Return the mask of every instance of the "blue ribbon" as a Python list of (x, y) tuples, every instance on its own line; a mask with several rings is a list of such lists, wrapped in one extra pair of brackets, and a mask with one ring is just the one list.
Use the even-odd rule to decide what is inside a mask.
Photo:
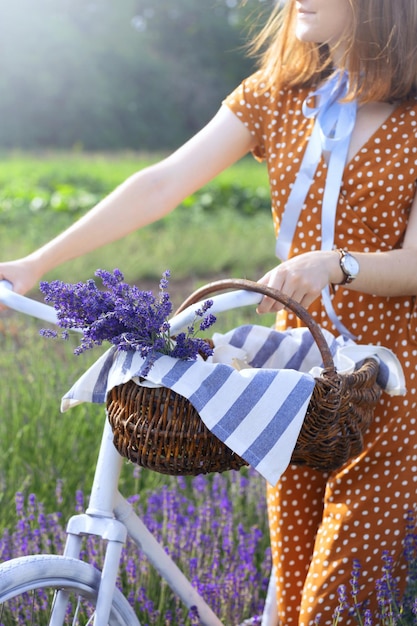
[[(321, 250), (333, 250), (336, 213), (338, 199), (351, 136), (355, 124), (357, 108), (357, 101), (341, 102), (348, 92), (348, 76), (346, 72), (335, 72), (324, 84), (306, 98), (303, 104), (303, 113), (308, 118), (315, 118), (314, 126), (300, 168), (284, 209), (276, 245), (276, 254), (282, 261), (287, 259), (300, 215), (323, 152), (328, 154), (327, 172), (322, 204), (321, 231), (322, 239)], [(322, 292), (323, 302), (330, 319), (341, 334), (354, 338), (338, 318), (332, 305), (328, 285)], [(309, 101), (314, 101), (314, 107), (309, 106)]]

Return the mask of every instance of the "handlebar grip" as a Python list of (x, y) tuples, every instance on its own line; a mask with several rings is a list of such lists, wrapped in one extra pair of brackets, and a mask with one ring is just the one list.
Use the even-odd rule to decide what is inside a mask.
[(15, 293), (10, 282), (6, 280), (2, 280), (0, 283), (0, 302), (10, 308), (14, 310), (50, 323), (57, 324), (58, 322), (57, 313), (54, 308), (46, 304), (34, 300), (25, 296)]

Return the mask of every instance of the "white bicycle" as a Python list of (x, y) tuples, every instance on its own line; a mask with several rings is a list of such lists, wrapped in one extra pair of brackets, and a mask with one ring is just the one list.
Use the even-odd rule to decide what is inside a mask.
[[(63, 555), (32, 555), (9, 560), (0, 565), (0, 625), (7, 626), (14, 624), (34, 624), (41, 626), (40, 615), (48, 615), (42, 623), (51, 626), (60, 626), (64, 624), (106, 626), (140, 626), (140, 621), (127, 600), (117, 588), (116, 584), (123, 545), (129, 536), (172, 589), (188, 608), (196, 607), (202, 626), (222, 626), (222, 623), (157, 541), (117, 489), (123, 461), (113, 444), (113, 433), (106, 417), (88, 508), (85, 513), (73, 516), (67, 523), (67, 540)], [(51, 323), (56, 323), (56, 313), (52, 307), (14, 293), (7, 281), (0, 281), (0, 302), (15, 310)], [(263, 296), (258, 293), (241, 290), (214, 296), (211, 311), (218, 312), (258, 303)], [(89, 535), (99, 536), (106, 544), (102, 572), (80, 559), (83, 538)], [(273, 577), (271, 581), (261, 626), (276, 626)], [(171, 320), (172, 331), (177, 332), (188, 325), (194, 317), (195, 305), (189, 307)], [(22, 597), (26, 608), (23, 616), (16, 608), (22, 604)]]

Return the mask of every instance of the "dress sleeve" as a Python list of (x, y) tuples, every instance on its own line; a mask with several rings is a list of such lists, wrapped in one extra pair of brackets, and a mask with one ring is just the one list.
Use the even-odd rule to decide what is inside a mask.
[(265, 131), (263, 121), (264, 100), (266, 99), (265, 88), (263, 88), (262, 78), (259, 71), (245, 80), (223, 101), (223, 105), (227, 106), (245, 125), (249, 130), (257, 139), (257, 144), (252, 152), (255, 158), (262, 161), (266, 158), (265, 139)]

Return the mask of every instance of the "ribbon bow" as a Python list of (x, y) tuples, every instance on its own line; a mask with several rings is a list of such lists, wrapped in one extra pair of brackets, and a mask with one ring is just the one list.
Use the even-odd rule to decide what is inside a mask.
[[(300, 168), (284, 209), (276, 245), (276, 254), (282, 261), (287, 259), (300, 215), (313, 180), (322, 154), (328, 153), (327, 173), (322, 205), (321, 230), (322, 239), (321, 250), (329, 250), (333, 249), (336, 212), (342, 178), (351, 136), (356, 121), (357, 101), (341, 102), (348, 92), (348, 76), (346, 72), (335, 72), (325, 83), (307, 97), (302, 106), (303, 113), (308, 118), (315, 118), (314, 126)], [(337, 317), (332, 305), (328, 285), (322, 293), (325, 308), (335, 327), (343, 334), (354, 338)], [(315, 106), (310, 107), (309, 102), (314, 100)]]

